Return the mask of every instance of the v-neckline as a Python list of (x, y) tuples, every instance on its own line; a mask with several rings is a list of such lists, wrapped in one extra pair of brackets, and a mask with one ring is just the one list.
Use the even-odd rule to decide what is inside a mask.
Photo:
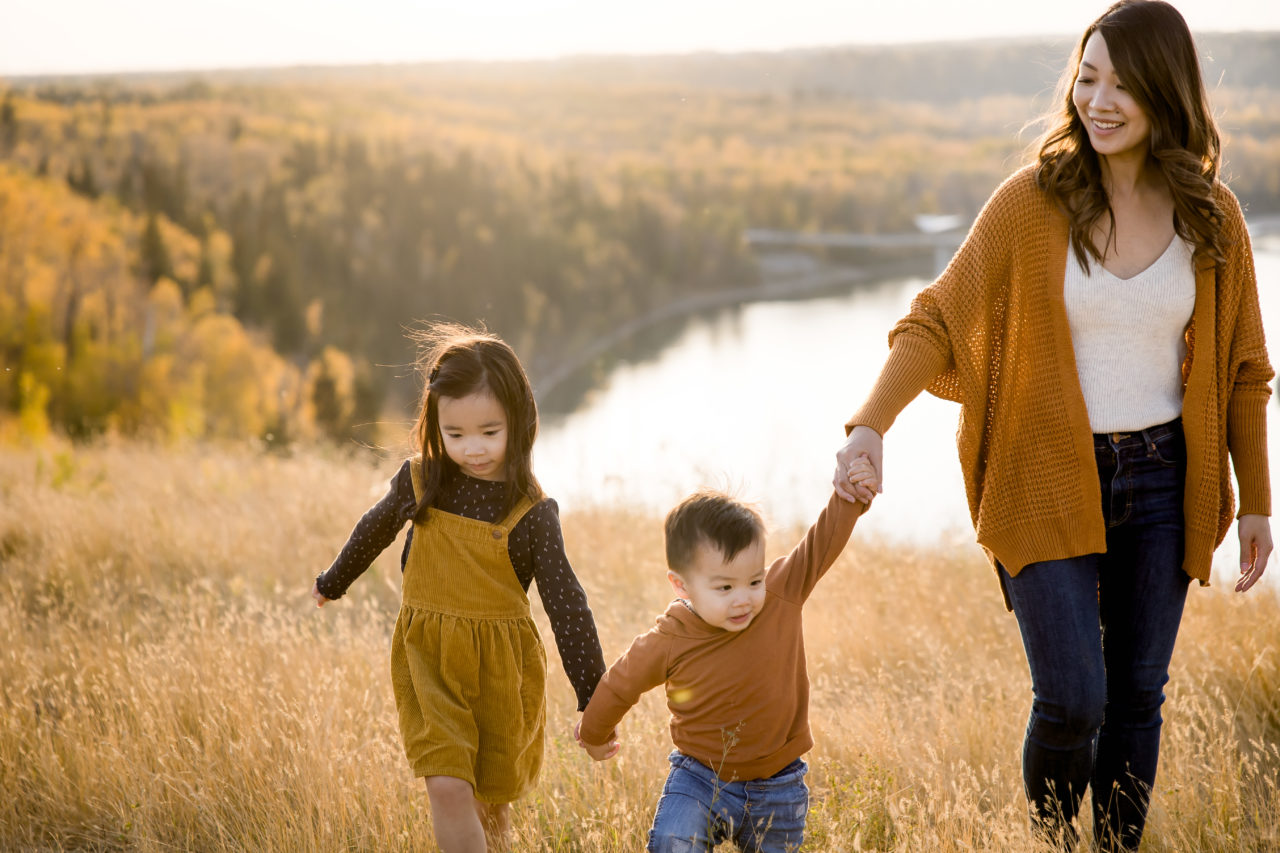
[(1099, 265), (1104, 272), (1113, 279), (1119, 282), (1124, 283), (1130, 282), (1142, 276), (1162, 262), (1173, 248), (1179, 239), (1179, 235), (1175, 232), (1172, 238), (1160, 255), (1144, 268), (1127, 277), (1121, 277), (1110, 270), (1103, 264), (1099, 262)]

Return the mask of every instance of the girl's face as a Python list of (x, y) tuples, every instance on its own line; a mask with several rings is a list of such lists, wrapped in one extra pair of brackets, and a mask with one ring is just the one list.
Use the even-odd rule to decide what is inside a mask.
[(467, 475), (481, 480), (500, 481), (505, 479), (505, 458), (507, 445), (508, 425), (504, 409), (495, 397), (487, 391), (482, 391), (460, 398), (442, 396), (438, 397), (437, 410), (444, 449), (449, 458)]
[(1149, 147), (1151, 124), (1147, 115), (1120, 81), (1111, 62), (1106, 40), (1096, 32), (1086, 41), (1073, 90), (1073, 102), (1096, 153), (1108, 157), (1140, 157), (1145, 161)]

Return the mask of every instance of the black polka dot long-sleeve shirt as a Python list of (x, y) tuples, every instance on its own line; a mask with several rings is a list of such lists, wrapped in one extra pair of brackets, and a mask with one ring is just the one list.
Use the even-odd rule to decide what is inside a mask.
[[(548, 497), (534, 506), (512, 529), (508, 537), (508, 553), (522, 588), (527, 592), (531, 582), (536, 580), (538, 593), (551, 624), (561, 661), (576, 693), (579, 711), (584, 710), (605, 668), (595, 623), (585, 594), (566, 556), (556, 502)], [(380, 553), (392, 544), (404, 525), (412, 519), (416, 506), (409, 460), (405, 462), (391, 481), (388, 491), (357, 523), (341, 551), (330, 567), (316, 578), (317, 589), (328, 599), (339, 599)], [(506, 483), (476, 479), (460, 473), (445, 484), (434, 506), (439, 510), (488, 523), (502, 520)], [(401, 556), (402, 572), (414, 534), (411, 526)]]

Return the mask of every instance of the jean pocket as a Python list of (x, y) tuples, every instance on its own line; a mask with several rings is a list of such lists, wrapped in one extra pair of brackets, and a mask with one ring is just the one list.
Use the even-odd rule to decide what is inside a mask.
[(1167, 468), (1176, 468), (1183, 464), (1185, 457), (1185, 442), (1180, 430), (1165, 432), (1149, 440), (1147, 454), (1149, 458)]
[(808, 771), (807, 763), (802, 759), (797, 759), (763, 782), (767, 785), (786, 786), (804, 783), (804, 778)]

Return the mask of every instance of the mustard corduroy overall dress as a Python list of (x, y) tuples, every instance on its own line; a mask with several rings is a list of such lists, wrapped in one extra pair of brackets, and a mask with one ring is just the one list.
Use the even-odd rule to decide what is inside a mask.
[[(416, 776), (450, 776), (471, 781), (477, 798), (488, 803), (512, 802), (527, 793), (537, 779), (543, 755), (546, 660), (543, 645), (507, 550), (509, 532), (533, 505), (526, 497), (496, 525), (432, 509), (425, 523), (415, 522), (402, 585), (402, 603), (392, 642), (391, 670), (401, 732), (407, 756)], [(425, 482), (420, 458), (411, 465), (415, 495), (421, 496)]]

